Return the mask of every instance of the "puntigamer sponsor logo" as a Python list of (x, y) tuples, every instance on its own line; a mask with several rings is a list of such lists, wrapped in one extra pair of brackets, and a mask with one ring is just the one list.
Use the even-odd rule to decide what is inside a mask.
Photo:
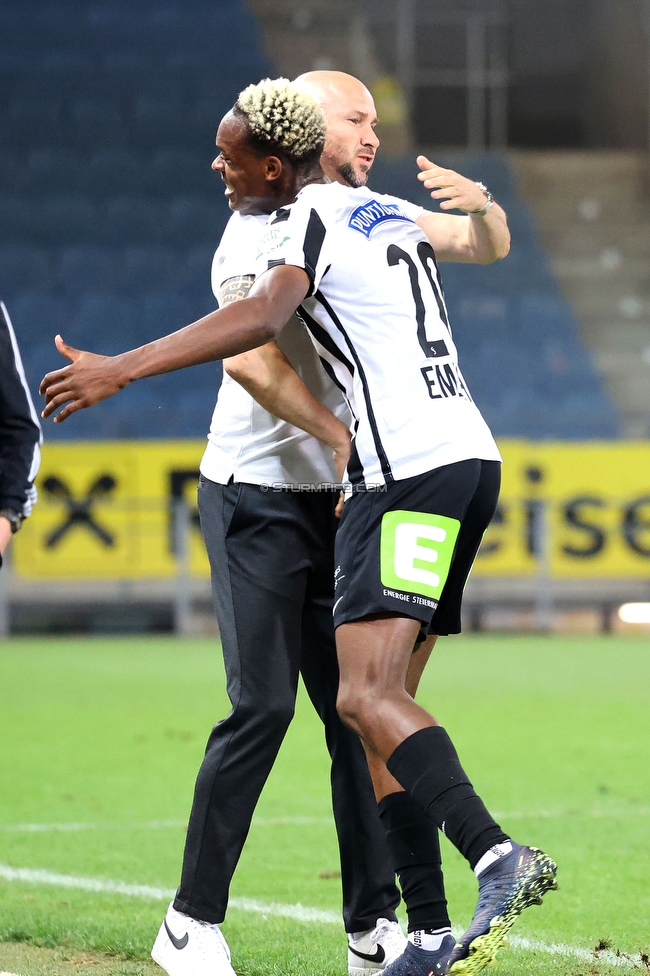
[(349, 227), (360, 232), (369, 238), (374, 228), (382, 222), (390, 220), (399, 220), (412, 222), (397, 204), (383, 204), (376, 200), (372, 200), (353, 211), (348, 222)]

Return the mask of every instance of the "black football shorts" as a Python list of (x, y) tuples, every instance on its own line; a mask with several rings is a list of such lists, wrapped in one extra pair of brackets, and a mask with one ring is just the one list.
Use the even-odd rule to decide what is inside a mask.
[(389, 484), (385, 490), (358, 492), (345, 504), (335, 544), (335, 584), (334, 627), (375, 614), (389, 612), (418, 619), (423, 623), (418, 640), (429, 634), (445, 635), (460, 632), (460, 614), (463, 591), (484, 533), (495, 511), (500, 487), (500, 462), (471, 459), (444, 466), (414, 477)]

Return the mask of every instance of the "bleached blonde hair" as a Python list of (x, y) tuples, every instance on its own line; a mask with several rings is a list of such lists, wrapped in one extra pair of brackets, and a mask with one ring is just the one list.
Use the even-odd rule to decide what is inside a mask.
[(235, 104), (235, 110), (246, 116), (252, 139), (266, 151), (278, 149), (295, 163), (303, 163), (320, 157), (325, 142), (326, 124), (322, 110), (315, 99), (285, 78), (267, 79), (249, 86), (240, 93)]

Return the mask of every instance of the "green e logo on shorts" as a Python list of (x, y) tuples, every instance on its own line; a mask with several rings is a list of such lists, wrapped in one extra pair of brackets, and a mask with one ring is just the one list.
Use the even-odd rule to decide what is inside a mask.
[(460, 525), (459, 520), (437, 515), (403, 511), (390, 511), (383, 516), (381, 527), (380, 554), (380, 573), (382, 585), (399, 590), (419, 594), (438, 600), (447, 578)]

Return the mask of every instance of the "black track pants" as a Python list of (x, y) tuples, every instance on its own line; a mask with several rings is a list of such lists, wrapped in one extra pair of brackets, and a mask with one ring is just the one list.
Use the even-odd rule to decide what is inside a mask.
[(198, 508), (212, 571), (213, 594), (222, 640), (231, 712), (213, 728), (197, 780), (185, 850), (181, 883), (175, 902), (176, 909), (208, 922), (221, 922), (225, 917), (230, 883), (246, 838), (254, 810), (293, 715), (299, 671), (324, 726), (331, 765), (333, 807), (341, 855), (344, 923), (348, 932), (371, 928), (379, 917), (393, 918), (399, 897), (363, 751), (358, 737), (343, 725), (335, 710), (338, 674), (332, 619), (333, 584), (334, 492), (276, 492), (247, 484), (219, 485), (201, 478)]

